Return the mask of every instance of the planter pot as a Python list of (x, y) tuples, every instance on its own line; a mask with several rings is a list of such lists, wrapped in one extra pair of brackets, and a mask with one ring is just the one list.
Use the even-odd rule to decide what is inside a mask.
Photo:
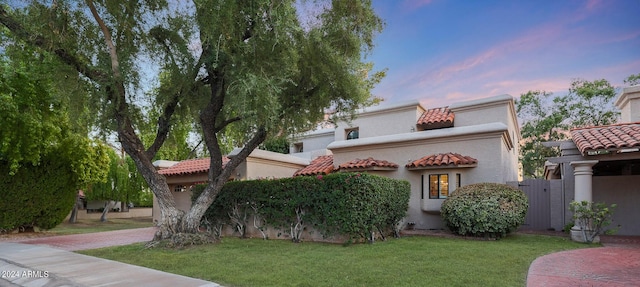
[[(578, 227), (574, 226), (570, 232), (572, 241), (587, 243), (587, 238), (585, 238), (585, 236), (590, 237), (593, 235), (594, 231), (592, 230), (584, 230), (584, 231)], [(599, 235), (596, 235), (591, 243), (599, 243), (600, 239)]]

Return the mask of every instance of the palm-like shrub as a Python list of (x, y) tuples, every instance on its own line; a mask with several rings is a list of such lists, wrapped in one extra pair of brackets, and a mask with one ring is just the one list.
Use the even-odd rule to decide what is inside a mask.
[(500, 238), (515, 230), (523, 223), (528, 207), (528, 201), (526, 195), (521, 191), (505, 184), (489, 183), (478, 183), (459, 188), (448, 197), (442, 204), (441, 211), (444, 220), (448, 228), (453, 232), (460, 235), (493, 238)]

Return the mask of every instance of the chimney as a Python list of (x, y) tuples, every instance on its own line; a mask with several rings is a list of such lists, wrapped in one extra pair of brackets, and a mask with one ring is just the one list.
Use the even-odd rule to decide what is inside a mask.
[(621, 123), (627, 123), (640, 122), (640, 85), (630, 86), (632, 87), (623, 88), (622, 94), (618, 98), (615, 103), (616, 107), (621, 110)]

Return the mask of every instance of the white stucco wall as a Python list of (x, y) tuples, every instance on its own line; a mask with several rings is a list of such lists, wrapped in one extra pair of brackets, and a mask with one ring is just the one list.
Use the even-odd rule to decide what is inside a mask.
[(616, 101), (615, 105), (620, 109), (621, 113), (621, 117), (620, 121), (624, 123), (640, 122), (640, 85), (624, 88), (622, 92)]
[(303, 152), (301, 153), (308, 154), (303, 158), (310, 158), (313, 156), (312, 153), (314, 151), (326, 149), (329, 144), (334, 141), (335, 135), (335, 129), (324, 129), (322, 130), (314, 131), (307, 133), (291, 138), (290, 154), (300, 154), (295, 145), (302, 143), (303, 147)]
[(420, 105), (418, 101), (409, 101), (396, 104), (382, 105), (368, 108), (363, 110), (358, 113), (358, 117), (350, 122), (338, 122), (335, 133), (335, 141), (346, 140), (346, 134), (345, 129), (349, 129), (357, 127), (359, 131), (359, 138), (375, 137), (395, 134), (408, 133), (416, 129), (417, 121), (424, 110)]

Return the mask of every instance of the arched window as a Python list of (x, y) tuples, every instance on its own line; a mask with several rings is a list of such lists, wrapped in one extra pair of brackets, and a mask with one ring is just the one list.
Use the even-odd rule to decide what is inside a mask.
[(346, 139), (349, 140), (358, 139), (359, 137), (359, 132), (358, 128), (354, 128), (354, 129), (347, 130), (347, 132)]

